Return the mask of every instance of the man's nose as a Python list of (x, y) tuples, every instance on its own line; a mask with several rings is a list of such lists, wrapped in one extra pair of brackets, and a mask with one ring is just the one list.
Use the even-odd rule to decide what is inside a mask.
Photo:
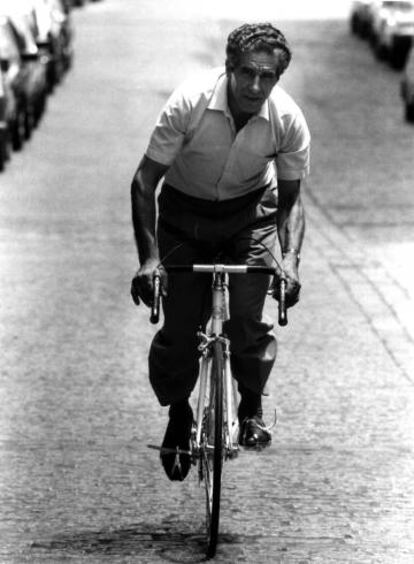
[(253, 79), (251, 83), (251, 90), (255, 92), (260, 92), (261, 88), (261, 79), (259, 74), (256, 74)]

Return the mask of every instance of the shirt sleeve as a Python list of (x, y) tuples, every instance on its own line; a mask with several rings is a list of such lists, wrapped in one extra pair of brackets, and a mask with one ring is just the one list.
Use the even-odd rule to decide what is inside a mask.
[(298, 109), (294, 116), (291, 115), (287, 120), (285, 132), (282, 143), (275, 160), (277, 173), (277, 178), (285, 180), (296, 180), (305, 178), (309, 174), (310, 162), (310, 142), (311, 138), (308, 126), (302, 112)]
[(182, 147), (187, 129), (190, 121), (191, 111), (191, 106), (189, 101), (186, 97), (181, 87), (173, 92), (158, 116), (155, 127), (151, 135), (149, 143), (145, 153), (146, 156), (166, 166), (170, 166)]

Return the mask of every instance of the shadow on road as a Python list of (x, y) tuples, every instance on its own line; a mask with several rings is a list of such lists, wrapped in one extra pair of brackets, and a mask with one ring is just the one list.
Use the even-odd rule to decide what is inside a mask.
[(197, 563), (205, 560), (205, 537), (202, 531), (187, 533), (183, 533), (178, 530), (163, 529), (156, 525), (138, 525), (116, 530), (84, 531), (58, 535), (48, 539), (33, 542), (31, 546), (31, 552), (33, 556), (42, 554), (50, 557), (52, 553), (56, 557), (76, 553), (84, 555), (100, 555), (112, 556), (115, 562), (119, 558), (130, 556), (149, 558), (156, 556), (160, 557), (167, 562), (180, 562)]
[[(85, 531), (56, 535), (50, 538), (32, 542), (30, 549), (30, 553), (33, 558), (58, 558), (76, 554), (85, 556), (111, 556), (113, 564), (126, 557), (138, 557), (144, 562), (157, 558), (166, 562), (195, 564), (206, 561), (206, 537), (204, 531), (204, 525), (196, 531), (188, 532), (183, 532), (186, 528), (182, 522), (168, 528), (158, 524), (150, 525), (141, 524), (116, 530)], [(245, 535), (221, 534), (219, 540), (218, 561), (221, 553), (223, 557), (230, 552), (233, 556), (240, 551), (245, 543), (254, 544), (258, 540), (255, 535), (248, 539)], [(187, 530), (191, 529), (194, 523), (189, 523)]]

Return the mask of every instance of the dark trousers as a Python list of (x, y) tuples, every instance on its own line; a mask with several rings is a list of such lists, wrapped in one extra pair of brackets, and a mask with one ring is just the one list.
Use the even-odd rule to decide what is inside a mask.
[[(274, 252), (277, 237), (276, 222), (277, 199), (273, 190), (264, 189), (242, 197), (221, 202), (212, 202), (187, 196), (171, 187), (164, 185), (159, 198), (158, 240), (161, 258), (164, 264), (212, 263), (219, 252), (223, 253), (234, 263), (272, 265), (272, 258), (264, 246)], [(168, 277), (168, 296), (163, 300), (164, 324), (153, 340), (149, 357), (149, 373), (151, 383), (161, 405), (166, 405), (189, 397), (197, 381), (199, 362), (197, 331), (206, 324), (210, 314), (211, 290), (211, 275), (196, 273), (170, 273)], [(230, 294), (230, 320), (226, 322), (225, 331), (231, 341), (231, 361), (233, 373), (239, 384), (257, 393), (262, 392), (276, 358), (276, 342), (273, 332), (273, 325), (263, 320), (263, 308), (270, 280), (268, 276), (254, 275), (231, 275), (229, 280)]]

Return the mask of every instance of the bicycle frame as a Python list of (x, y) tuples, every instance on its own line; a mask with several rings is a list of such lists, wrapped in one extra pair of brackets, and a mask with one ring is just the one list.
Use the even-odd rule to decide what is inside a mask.
[[(211, 370), (213, 342), (219, 341), (222, 347), (225, 370), (224, 375), (224, 412), (226, 424), (225, 449), (227, 457), (233, 456), (238, 452), (237, 441), (233, 441), (233, 436), (237, 435), (238, 422), (237, 416), (233, 422), (237, 396), (235, 382), (231, 374), (230, 362), (229, 341), (223, 333), (223, 323), (228, 317), (226, 293), (227, 289), (227, 275), (232, 274), (261, 273), (280, 276), (278, 319), (280, 325), (284, 327), (287, 323), (285, 297), (286, 281), (279, 266), (274, 267), (243, 265), (219, 264), (195, 264), (193, 265), (170, 265), (163, 267), (169, 272), (188, 272), (209, 273), (213, 274), (212, 293), (212, 305), (211, 322), (208, 334), (198, 333), (201, 340), (199, 349), (202, 354), (200, 363), (199, 384), (199, 396), (197, 409), (195, 438), (193, 442), (192, 462), (195, 463), (199, 455), (202, 436), (203, 412), (206, 401), (210, 396), (211, 390), (210, 374)], [(154, 293), (150, 319), (152, 323), (157, 323), (159, 319), (160, 285), (160, 274), (158, 270), (154, 275)]]
[(211, 367), (213, 352), (213, 344), (216, 342), (220, 343), (223, 356), (224, 372), (223, 392), (224, 408), (224, 436), (225, 458), (230, 458), (237, 455), (238, 449), (237, 441), (238, 429), (238, 421), (236, 412), (237, 396), (236, 383), (231, 374), (230, 359), (230, 341), (223, 333), (223, 323), (228, 317), (228, 300), (227, 292), (228, 285), (227, 274), (218, 268), (213, 272), (212, 293), (212, 310), (209, 328), (206, 334), (199, 331), (198, 335), (201, 341), (199, 347), (202, 356), (200, 362), (199, 387), (196, 422), (196, 429), (194, 445), (196, 452), (200, 449), (202, 438), (202, 430), (205, 407), (208, 403), (212, 391), (211, 374)]

